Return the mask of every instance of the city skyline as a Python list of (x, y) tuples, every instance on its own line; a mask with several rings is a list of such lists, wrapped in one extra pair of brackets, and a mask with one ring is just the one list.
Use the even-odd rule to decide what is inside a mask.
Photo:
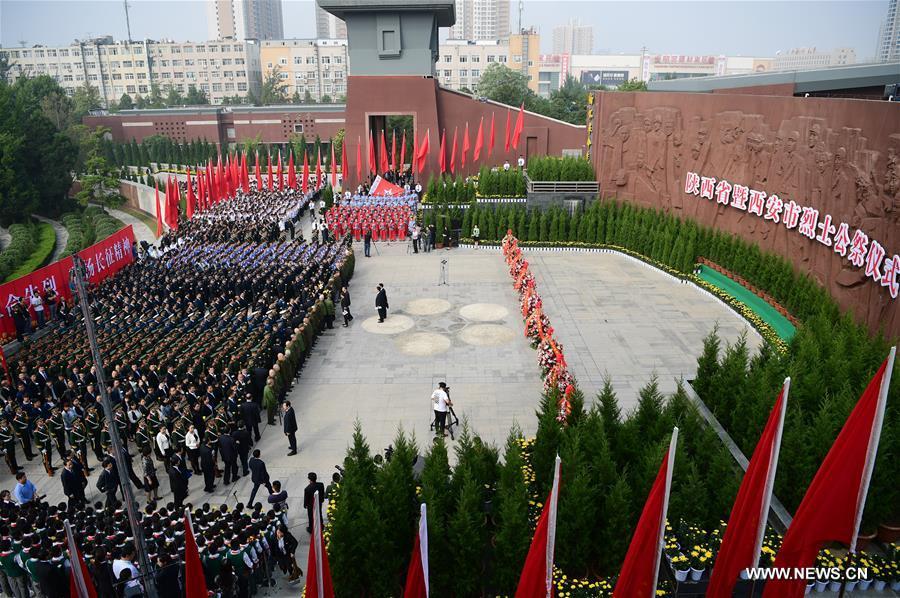
[[(646, 46), (650, 52), (668, 53), (772, 56), (796, 47), (815, 47), (825, 50), (841, 47), (855, 47), (859, 63), (874, 59), (880, 28), (887, 12), (888, 0), (839, 0), (815, 3), (803, 1), (734, 2), (681, 1), (594, 2), (533, 0), (525, 3), (523, 25), (534, 25), (541, 35), (541, 53), (552, 52), (552, 29), (576, 17), (594, 28), (594, 52), (633, 53)], [(76, 39), (109, 34), (118, 39), (127, 39), (124, 10), (119, 0), (0, 0), (0, 46), (11, 47), (22, 45), (64, 45)], [(190, 0), (176, 3), (168, 0), (129, 0), (132, 39), (172, 39), (178, 41), (204, 41), (207, 37), (206, 1)], [(284, 0), (283, 5), (285, 38), (311, 38), (316, 36), (316, 17), (313, 0)], [(515, 1), (511, 7), (510, 26), (514, 30), (519, 20)], [(735, 35), (735, 27), (753, 34)], [(697, 17), (698, 13), (706, 16), (706, 25)], [(442, 30), (442, 38), (447, 38), (448, 30)], [(807, 24), (798, 29), (798, 21)]]

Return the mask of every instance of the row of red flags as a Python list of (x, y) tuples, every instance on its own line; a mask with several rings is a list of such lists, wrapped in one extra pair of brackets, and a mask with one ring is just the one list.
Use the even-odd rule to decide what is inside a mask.
[[(878, 447), (896, 348), (892, 349), (861, 396), (812, 481), (784, 537), (773, 567), (795, 570), (813, 566), (819, 550), (826, 542), (842, 542), (855, 554), (859, 530)], [(777, 398), (739, 488), (705, 595), (715, 598), (730, 597), (741, 571), (758, 565), (774, 483), (790, 385), (789, 377)], [(678, 436), (676, 427), (638, 522), (614, 588), (614, 598), (655, 597)], [(557, 455), (551, 490), (539, 518), (516, 592), (516, 598), (554, 597), (555, 587), (552, 579), (557, 508), (560, 488), (561, 461)], [(306, 598), (334, 598), (334, 594), (322, 530), (318, 493), (314, 495), (314, 518), (306, 581)], [(429, 573), (426, 504), (422, 504), (419, 525), (405, 583), (404, 598), (429, 598)], [(185, 560), (186, 598), (207, 598), (207, 590), (188, 512), (185, 516)], [(81, 598), (96, 598), (96, 593), (67, 523), (66, 528), (73, 565), (71, 569), (71, 595)], [(764, 598), (800, 597), (805, 593), (805, 579), (771, 579), (765, 585)]]

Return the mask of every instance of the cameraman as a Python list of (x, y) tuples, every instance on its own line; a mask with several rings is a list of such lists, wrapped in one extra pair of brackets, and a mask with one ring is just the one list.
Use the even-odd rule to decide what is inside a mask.
[(435, 432), (444, 438), (448, 435), (445, 430), (447, 415), (452, 403), (449, 397), (449, 388), (445, 382), (440, 382), (437, 389), (431, 395), (435, 417)]

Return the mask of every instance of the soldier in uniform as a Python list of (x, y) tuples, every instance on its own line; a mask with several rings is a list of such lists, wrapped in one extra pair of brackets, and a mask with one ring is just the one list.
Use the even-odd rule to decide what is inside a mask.
[(43, 418), (36, 419), (36, 426), (33, 434), (35, 445), (41, 456), (46, 473), (50, 476), (55, 475), (55, 470), (52, 466), (52, 436)]
[(47, 425), (53, 437), (61, 459), (65, 461), (67, 455), (67, 451), (65, 439), (65, 427), (61, 411), (59, 407), (54, 407), (51, 412), (51, 416), (47, 421)]
[(93, 471), (88, 466), (87, 448), (88, 434), (84, 424), (81, 420), (77, 420), (73, 423), (69, 438), (70, 445), (79, 455), (86, 472)]
[(6, 419), (0, 420), (0, 446), (3, 447), (5, 460), (10, 469), (10, 472), (14, 475), (18, 472), (19, 468), (16, 458), (16, 433)]
[(23, 447), (24, 454), (27, 460), (33, 460), (35, 456), (32, 451), (31, 442), (31, 424), (28, 415), (22, 407), (18, 407), (12, 425)]
[(95, 405), (87, 408), (84, 420), (84, 425), (91, 441), (91, 445), (98, 462), (102, 462), (104, 452), (101, 443), (102, 419)]

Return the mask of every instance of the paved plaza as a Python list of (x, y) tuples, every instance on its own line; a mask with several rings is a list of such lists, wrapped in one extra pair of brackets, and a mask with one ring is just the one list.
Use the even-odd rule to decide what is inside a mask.
[[(339, 321), (321, 336), (288, 398), (295, 407), (299, 425), (299, 455), (287, 457), (287, 442), (279, 427), (262, 426), (261, 450), (272, 478), (286, 482), (293, 530), (301, 544), (296, 556), (304, 570), (308, 546), (302, 497), (308, 471), (316, 471), (326, 484), (345, 455), (355, 422), (359, 420), (373, 453), (390, 445), (399, 427), (414, 435), (422, 453), (430, 440), (431, 392), (439, 380), (450, 384), (457, 414), (488, 442), (501, 445), (514, 422), (527, 434), (535, 433), (535, 415), (542, 389), (536, 355), (524, 335), (516, 294), (502, 256), (497, 249), (459, 249), (408, 256), (406, 244), (378, 245), (368, 260), (357, 243), (356, 271), (350, 286), (354, 322), (344, 329)], [(625, 412), (634, 405), (639, 388), (655, 373), (664, 392), (673, 390), (677, 376), (692, 377), (704, 335), (718, 322), (722, 338), (732, 342), (745, 332), (754, 348), (761, 340), (719, 302), (634, 261), (615, 254), (526, 251), (549, 318), (565, 348), (566, 358), (590, 401), (609, 372)], [(216, 504), (246, 502), (252, 487), (247, 476), (226, 487), (220, 483), (211, 495), (204, 494), (200, 480), (192, 479), (190, 501)], [(58, 477), (47, 478), (35, 459), (25, 469), (52, 503), (64, 500)], [(385, 283), (391, 308), (386, 323), (378, 324), (374, 305), (375, 285)], [(296, 595), (298, 590), (281, 581), (269, 596)], [(171, 499), (168, 478), (159, 466), (163, 502)], [(448, 260), (448, 285), (438, 285), (443, 259)], [(96, 501), (101, 498), (94, 485), (100, 468), (96, 468), (88, 488)], [(13, 487), (13, 477), (3, 474), (3, 487)]]

